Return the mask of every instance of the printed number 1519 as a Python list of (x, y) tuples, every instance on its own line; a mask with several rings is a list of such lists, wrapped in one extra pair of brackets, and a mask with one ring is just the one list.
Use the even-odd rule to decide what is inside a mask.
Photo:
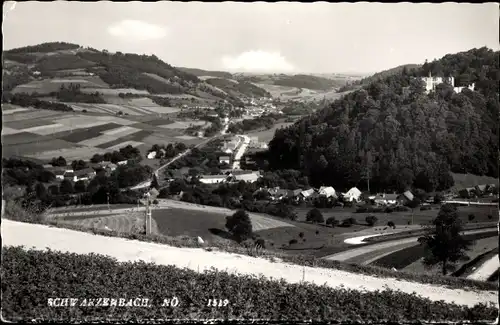
[(221, 300), (223, 299), (208, 299), (207, 307), (225, 307), (229, 304), (229, 300), (227, 299)]

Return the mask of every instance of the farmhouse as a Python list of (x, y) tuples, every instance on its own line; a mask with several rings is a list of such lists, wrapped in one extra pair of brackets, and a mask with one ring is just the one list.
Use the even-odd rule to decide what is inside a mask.
[(96, 172), (91, 168), (85, 168), (87, 169), (78, 170), (74, 172), (74, 176), (73, 181), (76, 182), (80, 180), (88, 180), (93, 178), (94, 176), (95, 178)]
[(241, 173), (243, 174), (238, 173), (234, 175), (233, 176), (235, 181), (243, 181), (247, 182), (252, 183), (256, 182), (261, 176), (259, 172), (255, 172), (251, 171), (252, 172)]
[(397, 203), (398, 195), (396, 194), (387, 194), (383, 193), (385, 194), (378, 194), (375, 198), (374, 200), (376, 205), (392, 205)]
[(157, 153), (156, 151), (152, 151), (148, 153), (147, 156), (148, 159), (154, 159), (156, 157)]
[(304, 199), (310, 198), (314, 197), (315, 192), (316, 193), (314, 189), (310, 188), (312, 189), (305, 190), (301, 192), (300, 193), (301, 197)]
[(404, 205), (411, 201), (413, 201), (414, 197), (414, 195), (409, 191), (405, 191), (405, 192), (399, 195), (397, 199), (397, 200), (400, 204)]
[(121, 166), (122, 165), (126, 165), (128, 162), (128, 160), (124, 160), (117, 162), (117, 165)]
[(208, 184), (213, 184), (222, 183), (226, 181), (228, 177), (229, 176), (223, 175), (201, 175), (199, 180), (200, 180), (201, 183)]
[(361, 192), (358, 188), (354, 187), (352, 187), (348, 192), (344, 193), (343, 192), (344, 199), (350, 202), (356, 201), (356, 202), (360, 200)]
[(62, 180), (60, 181), (64, 180), (65, 170), (55, 170), (54, 173), (55, 175), (57, 180)]
[(328, 187), (323, 187), (323, 186), (319, 189), (318, 193), (320, 196), (324, 196), (328, 198), (332, 197), (336, 198), (337, 196), (334, 188), (330, 186)]
[(230, 156), (220, 156), (219, 158), (219, 162), (221, 163), (225, 163), (230, 164), (231, 158)]

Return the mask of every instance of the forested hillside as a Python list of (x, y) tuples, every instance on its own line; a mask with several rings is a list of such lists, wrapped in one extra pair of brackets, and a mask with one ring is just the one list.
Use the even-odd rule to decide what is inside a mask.
[(379, 72), (365, 78), (351, 82), (345, 85), (339, 89), (339, 92), (344, 92), (346, 91), (359, 89), (363, 86), (369, 85), (371, 83), (384, 78), (397, 74), (401, 74), (405, 70), (409, 72), (420, 67), (420, 65), (414, 64), (406, 64), (390, 69)]
[[(499, 63), (499, 52), (493, 52), (485, 47), (447, 56), (412, 71), (404, 69), (400, 73), (376, 81), (360, 90), (348, 94), (325, 108), (285, 129), (278, 130), (269, 145), (268, 159), (272, 169), (302, 169), (310, 177), (311, 185), (330, 184), (342, 190), (355, 186), (366, 190), (366, 177), (369, 176), (372, 191), (402, 190), (410, 187), (419, 188), (429, 191), (446, 189), (454, 184), (449, 172), (468, 173), (498, 177), (498, 125), (499, 107), (498, 98), (500, 74)], [(439, 84), (435, 93), (425, 94), (423, 81), (416, 77), (428, 75), (430, 70), (434, 76), (454, 76), (458, 85), (475, 82), (475, 91), (465, 90), (457, 94), (449, 84)]]
[(199, 69), (193, 68), (177, 67), (177, 69), (196, 76), (199, 77), (205, 76), (209, 76), (217, 78), (225, 78), (229, 79), (233, 78), (232, 74), (228, 72), (218, 71), (210, 71)]

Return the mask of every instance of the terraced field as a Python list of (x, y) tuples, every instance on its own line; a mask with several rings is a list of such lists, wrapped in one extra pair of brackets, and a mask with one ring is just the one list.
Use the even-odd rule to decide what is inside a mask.
[[(5, 110), (8, 114), (3, 114), (3, 124), (2, 135), (3, 153), (5, 157), (13, 155), (38, 158), (44, 160), (49, 160), (56, 156), (62, 156), (68, 159), (88, 159), (96, 153), (102, 153), (108, 150), (114, 150), (130, 144), (141, 149), (151, 146), (156, 143), (183, 142), (189, 145), (199, 143), (199, 138), (183, 138), (182, 130), (162, 128), (154, 123), (150, 124), (134, 121), (125, 116), (120, 118), (114, 114), (102, 115), (92, 115), (76, 112), (62, 112), (21, 108), (11, 105), (6, 105)], [(163, 123), (164, 126), (173, 121), (156, 117), (152, 121)], [(76, 104), (82, 110), (92, 106), (97, 111), (97, 105), (83, 104)], [(119, 105), (107, 105), (109, 109), (118, 109)], [(147, 115), (153, 114), (149, 111)]]

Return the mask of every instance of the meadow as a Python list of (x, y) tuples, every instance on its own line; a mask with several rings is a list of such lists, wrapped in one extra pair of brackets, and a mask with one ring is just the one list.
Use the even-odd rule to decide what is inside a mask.
[(283, 123), (279, 123), (275, 124), (271, 129), (254, 132), (244, 134), (250, 137), (258, 137), (259, 141), (263, 142), (267, 142), (271, 141), (274, 136), (276, 130), (294, 123), (284, 122)]

